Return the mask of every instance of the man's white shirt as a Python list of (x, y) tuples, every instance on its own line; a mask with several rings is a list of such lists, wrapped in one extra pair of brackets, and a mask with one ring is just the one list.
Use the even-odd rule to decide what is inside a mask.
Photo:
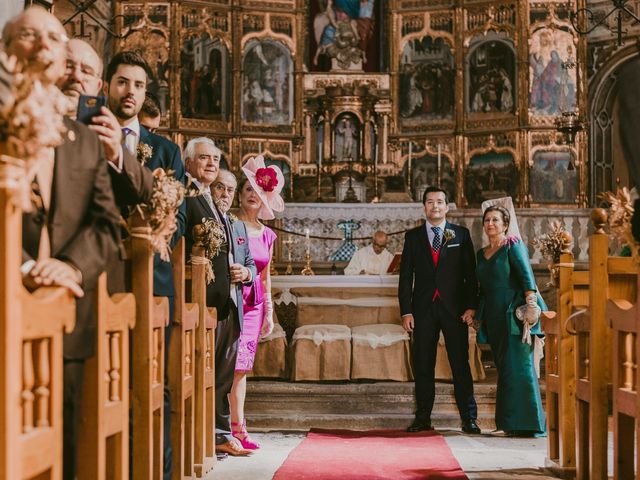
[(353, 256), (349, 264), (345, 269), (345, 275), (359, 275), (363, 270), (366, 274), (379, 275), (386, 274), (389, 266), (394, 257), (387, 249), (383, 250), (380, 254), (376, 254), (371, 244), (368, 246), (358, 250)]

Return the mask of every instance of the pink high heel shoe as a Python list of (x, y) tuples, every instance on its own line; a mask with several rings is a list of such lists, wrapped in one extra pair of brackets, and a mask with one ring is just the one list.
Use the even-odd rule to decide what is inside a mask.
[(260, 448), (260, 445), (252, 440), (250, 438), (246, 428), (246, 420), (243, 420), (241, 423), (231, 422), (231, 426), (232, 434), (237, 440), (239, 440), (243, 448), (249, 450), (256, 450)]

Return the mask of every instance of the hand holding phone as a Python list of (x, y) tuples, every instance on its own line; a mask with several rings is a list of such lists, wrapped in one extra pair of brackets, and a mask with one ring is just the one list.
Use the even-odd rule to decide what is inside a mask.
[(76, 117), (78, 121), (87, 125), (91, 124), (93, 117), (101, 115), (101, 107), (107, 105), (106, 97), (102, 96), (96, 96), (80, 95)]

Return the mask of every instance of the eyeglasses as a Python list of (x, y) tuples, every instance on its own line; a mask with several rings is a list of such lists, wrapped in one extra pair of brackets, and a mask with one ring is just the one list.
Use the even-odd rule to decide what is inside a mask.
[(82, 76), (86, 78), (98, 77), (97, 72), (91, 67), (85, 64), (75, 62), (68, 60), (66, 64), (66, 69), (67, 73), (71, 73), (77, 69), (79, 69)]
[(43, 32), (33, 29), (23, 29), (19, 31), (14, 37), (21, 41), (33, 43), (37, 40), (41, 40), (45, 38), (50, 42), (54, 44), (66, 44), (70, 39), (64, 34), (59, 32), (51, 31), (47, 31)]
[(225, 192), (231, 196), (234, 196), (236, 188), (235, 186), (231, 187), (225, 186), (224, 184), (220, 183), (214, 183), (213, 188), (214, 189), (220, 192)]

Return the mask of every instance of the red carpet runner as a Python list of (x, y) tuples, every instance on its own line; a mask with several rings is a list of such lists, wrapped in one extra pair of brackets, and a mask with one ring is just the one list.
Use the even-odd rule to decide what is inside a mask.
[(293, 450), (275, 475), (273, 480), (374, 480), (391, 479), (395, 480), (424, 479), (435, 480), (468, 479), (442, 436), (436, 432), (423, 432), (415, 434), (409, 434), (403, 431), (387, 430), (367, 431), (363, 432), (343, 430), (312, 430), (299, 446)]

